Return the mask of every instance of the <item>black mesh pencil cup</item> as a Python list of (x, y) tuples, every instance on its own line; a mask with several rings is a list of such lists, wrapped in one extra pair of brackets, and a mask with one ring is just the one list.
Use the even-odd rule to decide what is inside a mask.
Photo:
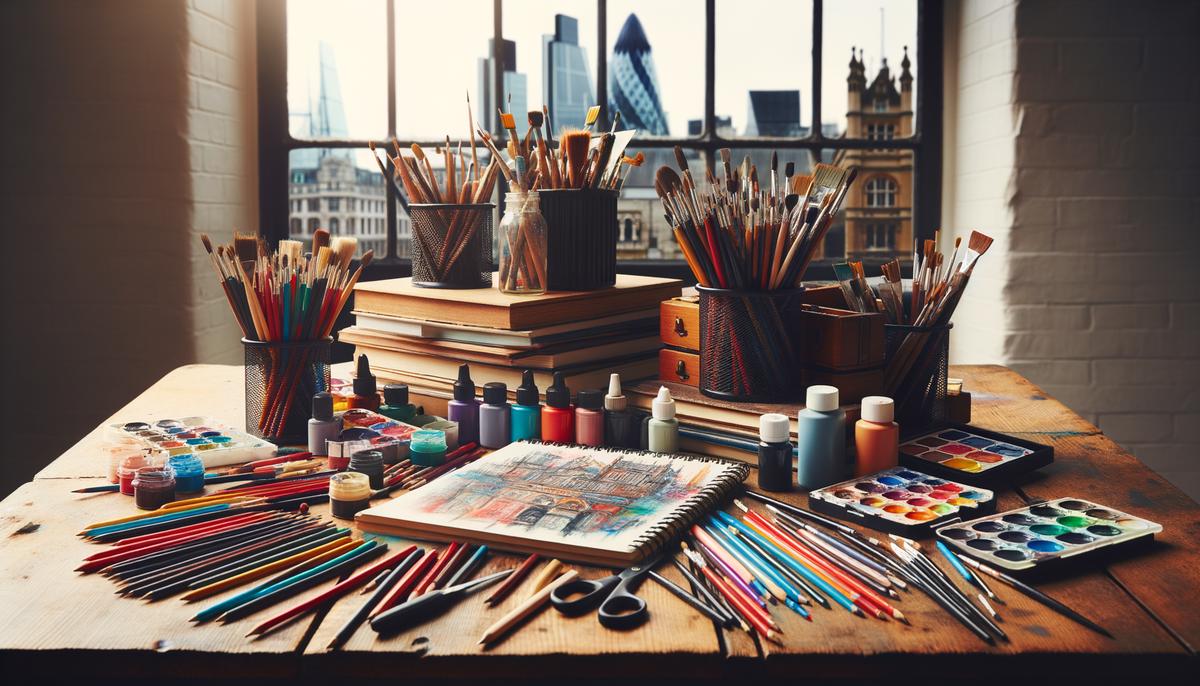
[(243, 338), (245, 357), (245, 410), (247, 432), (279, 445), (302, 444), (307, 441), (307, 422), (311, 418), (312, 395), (330, 388), (330, 366), (331, 338), (312, 341), (270, 342), (253, 341)]
[(492, 284), (493, 258), (493, 218), (494, 204), (410, 204), (409, 209), (412, 232), (412, 283), (417, 287), (458, 289), (489, 288)]
[(947, 417), (946, 406), (950, 331), (953, 323), (937, 326), (885, 325), (885, 387), (895, 402), (895, 419), (904, 434), (908, 435), (944, 423)]
[(556, 189), (539, 191), (540, 208), (547, 225), (547, 282), (549, 290), (594, 290), (613, 286), (616, 281), (617, 209), (618, 191), (607, 189)]
[(803, 288), (772, 291), (755, 291), (720, 289), (697, 286), (701, 329), (699, 390), (706, 396), (733, 401), (784, 402), (798, 398), (802, 392), (795, 337)]

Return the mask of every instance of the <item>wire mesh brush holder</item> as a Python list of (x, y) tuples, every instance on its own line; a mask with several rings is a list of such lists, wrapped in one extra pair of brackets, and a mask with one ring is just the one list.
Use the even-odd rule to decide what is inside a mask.
[(705, 396), (734, 401), (784, 402), (796, 399), (803, 393), (796, 343), (803, 288), (768, 291), (718, 289), (696, 286), (699, 293), (700, 335), (700, 362), (699, 389)]
[(953, 323), (937, 326), (885, 325), (885, 393), (895, 400), (896, 420), (906, 436), (945, 422), (947, 415), (946, 405), (948, 374), (949, 338)]
[(492, 284), (493, 224), (494, 204), (409, 204), (414, 249), (412, 257), (412, 284), (417, 287), (459, 289), (490, 288)]
[(263, 342), (243, 338), (245, 357), (245, 396), (246, 428), (248, 433), (280, 445), (303, 444), (307, 439), (307, 423), (310, 418), (313, 394), (330, 388), (331, 338), (307, 341)]
[(617, 210), (618, 191), (609, 189), (544, 189), (538, 191), (541, 211), (547, 225), (547, 280), (549, 290), (562, 291), (594, 290), (613, 286), (616, 280)]

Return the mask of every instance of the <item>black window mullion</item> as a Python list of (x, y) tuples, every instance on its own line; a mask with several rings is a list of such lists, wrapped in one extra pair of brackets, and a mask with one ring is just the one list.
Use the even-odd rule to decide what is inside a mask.
[[(706, 0), (705, 11), (706, 20), (705, 31), (705, 69), (706, 81), (704, 107), (704, 121), (702, 133), (702, 139), (710, 143), (716, 140), (715, 89), (715, 23), (716, 19), (715, 0)], [(710, 144), (704, 148), (709, 151), (714, 147)]]
[(597, 81), (596, 90), (597, 96), (596, 101), (601, 107), (601, 116), (597, 126), (597, 130), (605, 130), (609, 128), (612, 120), (608, 111), (607, 103), (608, 99), (607, 68), (607, 0), (597, 0)]
[(921, 141), (914, 153), (914, 167), (912, 201), (914, 241), (932, 239), (941, 222), (943, 99), (942, 67), (943, 56), (940, 38), (943, 17), (942, 0), (918, 0), (918, 12), (916, 58), (922, 75), (917, 81), (914, 136)]
[[(387, 81), (388, 137), (393, 138), (397, 136), (396, 72), (395, 0), (387, 0), (386, 10), (387, 32), (387, 62), (386, 75)], [(387, 179), (383, 179), (386, 202), (385, 219), (386, 257), (390, 260), (396, 259), (398, 254), (398, 225), (399, 221), (397, 205), (399, 198), (395, 197), (392, 186)], [(389, 154), (384, 156), (389, 160), (386, 165), (387, 174), (394, 173)]]
[(822, 107), (822, 76), (821, 72), (823, 51), (823, 0), (813, 0), (813, 11), (812, 20), (813, 27), (812, 48), (812, 80), (810, 137), (819, 140), (823, 138), (821, 105)]

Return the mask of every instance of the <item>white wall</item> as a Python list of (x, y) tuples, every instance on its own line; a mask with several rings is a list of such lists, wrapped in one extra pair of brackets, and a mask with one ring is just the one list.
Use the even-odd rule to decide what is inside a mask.
[(946, 127), (956, 129), (947, 143), (946, 224), (965, 232), (978, 227), (998, 240), (984, 260), (988, 279), (974, 278), (955, 319), (958, 332), (952, 354), (956, 362), (1001, 362), (1011, 365), (1100, 427), (1107, 434), (1194, 497), (1200, 497), (1200, 283), (1194, 265), (1200, 241), (1200, 59), (1195, 40), (1200, 4), (1184, 0), (1142, 2), (1055, 0), (1000, 2), (964, 0), (947, 4), (947, 59), (957, 56), (957, 73), (948, 65), (947, 98), (954, 100)]

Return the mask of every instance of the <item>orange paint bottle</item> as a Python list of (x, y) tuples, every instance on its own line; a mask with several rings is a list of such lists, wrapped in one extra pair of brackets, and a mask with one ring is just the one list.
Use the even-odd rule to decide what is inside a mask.
[(855, 476), (863, 476), (897, 466), (898, 462), (899, 426), (894, 421), (894, 401), (890, 398), (879, 396), (868, 396), (861, 399), (861, 418), (855, 423), (855, 439), (856, 457)]

